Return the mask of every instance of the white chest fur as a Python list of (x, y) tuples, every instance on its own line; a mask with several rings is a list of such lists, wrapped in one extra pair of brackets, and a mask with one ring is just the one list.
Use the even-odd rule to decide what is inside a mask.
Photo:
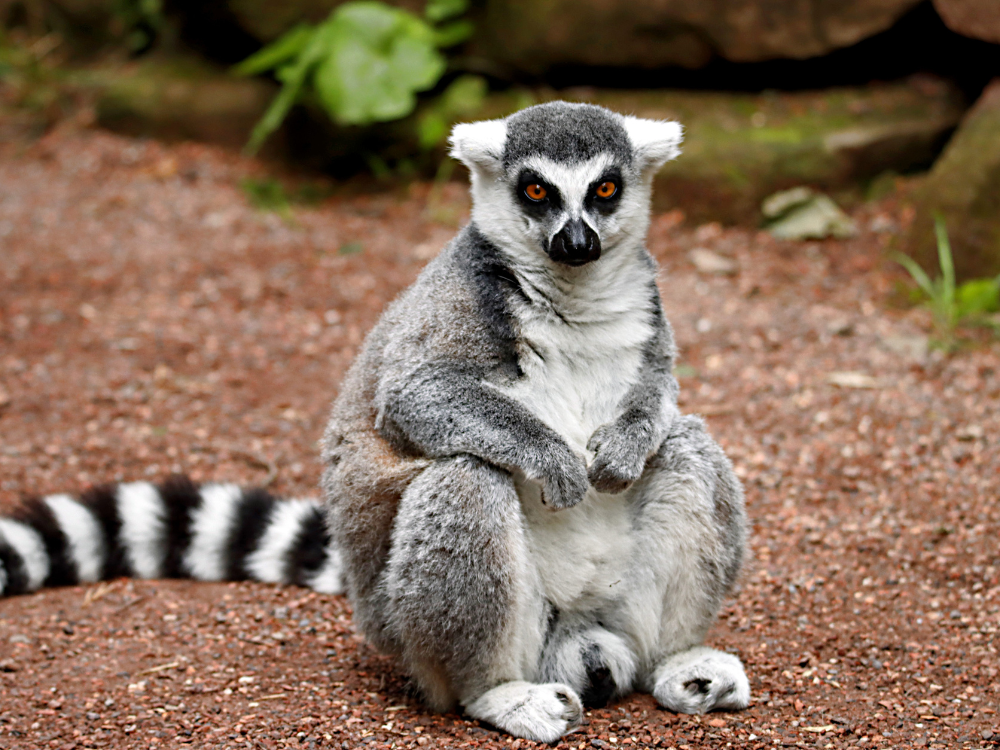
[(647, 283), (636, 273), (620, 273), (610, 278), (598, 277), (584, 287), (572, 289), (567, 299), (554, 302), (546, 296), (543, 303), (521, 304), (515, 310), (522, 340), (520, 360), (523, 377), (503, 389), (508, 395), (521, 403), (567, 441), (570, 447), (591, 459), (585, 448), (596, 429), (618, 416), (618, 407), (629, 389), (638, 379), (645, 345), (653, 335), (651, 303)]
[[(552, 289), (515, 309), (523, 342), (520, 362), (524, 377), (504, 390), (564, 438), (589, 463), (593, 457), (585, 447), (596, 429), (618, 417), (621, 401), (640, 376), (644, 347), (654, 334), (652, 302), (648, 290), (648, 268), (637, 265), (594, 276), (588, 284), (572, 288), (557, 303)], [(583, 503), (555, 513), (541, 504), (539, 485), (521, 478), (517, 483), (533, 558), (546, 597), (562, 611), (593, 608), (598, 602), (613, 598), (631, 557), (630, 515), (627, 495), (605, 495), (590, 489)], [(528, 281), (526, 295), (540, 291)]]

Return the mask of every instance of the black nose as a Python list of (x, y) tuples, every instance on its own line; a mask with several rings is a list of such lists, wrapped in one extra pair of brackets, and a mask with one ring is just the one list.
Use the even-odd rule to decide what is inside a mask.
[(580, 266), (598, 259), (601, 254), (601, 246), (600, 239), (594, 230), (579, 218), (575, 218), (568, 221), (550, 243), (548, 251), (549, 256), (553, 261), (572, 266)]

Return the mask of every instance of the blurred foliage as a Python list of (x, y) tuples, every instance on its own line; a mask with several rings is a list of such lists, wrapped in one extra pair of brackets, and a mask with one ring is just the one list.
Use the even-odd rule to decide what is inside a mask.
[[(435, 88), (448, 66), (440, 50), (460, 43), (470, 36), (473, 27), (467, 20), (455, 18), (467, 10), (468, 0), (429, 0), (423, 19), (409, 12), (374, 0), (362, 0), (337, 6), (325, 21), (316, 25), (300, 24), (235, 67), (240, 75), (255, 75), (272, 71), (283, 87), (251, 134), (247, 150), (255, 153), (269, 136), (279, 128), (294, 104), (307, 96), (316, 101), (335, 124), (342, 126), (364, 125), (401, 119), (415, 112), (418, 93)], [(451, 83), (421, 117), (418, 127), (419, 144), (425, 149), (441, 143), (446, 133), (449, 117), (478, 107), (487, 93), (485, 82), (475, 76), (463, 76)]]
[(64, 41), (56, 31), (37, 38), (16, 32), (5, 32), (0, 26), (0, 103), (6, 103), (36, 111), (44, 111), (56, 106), (64, 96), (63, 85), (63, 76), (59, 67), (62, 61), (60, 51)]
[(352, 242), (348, 242), (340, 246), (338, 250), (338, 255), (354, 255), (362, 253), (364, 251), (364, 247), (361, 242), (354, 241)]
[(162, 0), (113, 0), (112, 13), (115, 27), (131, 54), (138, 54), (150, 49), (165, 26), (165, 18)]
[(290, 198), (284, 187), (278, 180), (271, 178), (260, 179), (244, 178), (239, 185), (250, 204), (259, 210), (273, 212), (285, 219), (292, 219)]
[(276, 213), (284, 219), (289, 220), (293, 218), (292, 205), (316, 205), (334, 194), (331, 186), (320, 182), (308, 182), (288, 190), (279, 180), (272, 178), (244, 178), (240, 184), (241, 188), (249, 203), (258, 210)]
[(923, 302), (933, 315), (937, 336), (936, 344), (947, 351), (953, 349), (957, 343), (956, 330), (960, 324), (988, 322), (986, 315), (1000, 311), (1000, 276), (992, 279), (974, 279), (957, 286), (951, 247), (945, 223), (941, 215), (936, 215), (934, 220), (939, 263), (942, 275), (932, 279), (912, 258), (898, 253), (895, 258), (907, 271), (919, 287)]

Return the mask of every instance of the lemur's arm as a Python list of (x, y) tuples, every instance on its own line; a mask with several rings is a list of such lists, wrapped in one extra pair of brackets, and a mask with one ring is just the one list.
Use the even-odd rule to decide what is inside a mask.
[(424, 363), (382, 384), (377, 400), (380, 408), (376, 426), (384, 437), (399, 445), (414, 448), (432, 458), (470, 454), (508, 470), (519, 469), (529, 478), (543, 482), (543, 502), (554, 508), (571, 507), (582, 500), (588, 486), (584, 459), (573, 452), (565, 441), (524, 407), (484, 381), (480, 368), (470, 364), (439, 361)]
[(598, 428), (589, 441), (588, 449), (596, 454), (588, 470), (589, 481), (598, 490), (611, 493), (617, 493), (625, 490), (642, 475), (647, 461), (661, 446), (678, 411), (676, 406), (678, 385), (672, 373), (673, 361), (673, 345), (668, 333), (664, 330), (653, 343), (635, 384), (619, 405), (620, 415), (613, 421)]

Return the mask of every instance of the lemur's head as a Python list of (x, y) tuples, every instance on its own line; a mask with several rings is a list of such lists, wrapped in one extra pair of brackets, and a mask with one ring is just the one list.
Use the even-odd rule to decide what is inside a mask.
[(682, 132), (679, 123), (626, 117), (594, 105), (553, 102), (530, 107), (503, 119), (456, 125), (451, 135), (452, 155), (469, 167), (472, 176), (473, 220), (489, 239), (526, 260), (545, 258), (565, 266), (581, 266), (592, 262), (622, 245), (643, 241), (648, 225), (652, 176), (661, 165), (678, 155)]

